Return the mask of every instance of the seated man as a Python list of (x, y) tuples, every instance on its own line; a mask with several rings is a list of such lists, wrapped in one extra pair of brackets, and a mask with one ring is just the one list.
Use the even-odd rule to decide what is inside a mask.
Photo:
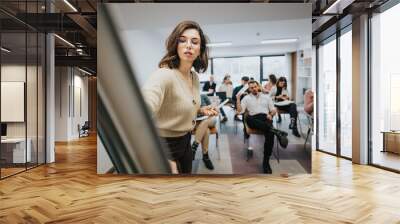
[[(240, 90), (248, 83), (249, 79), (249, 77), (245, 76), (244, 75), (241, 79), (241, 85), (238, 86), (233, 89), (232, 96), (232, 102), (236, 110), (237, 95)], [(234, 119), (240, 121), (240, 119), (236, 114), (234, 118)], [(238, 98), (241, 100), (241, 97)]]
[[(215, 168), (214, 167), (210, 159), (208, 154), (209, 136), (210, 133), (208, 128), (215, 127), (216, 121), (215, 117), (208, 117), (208, 118), (204, 120), (198, 121), (199, 122), (196, 126), (195, 135), (195, 139), (193, 143), (192, 144), (193, 160), (194, 160), (196, 152), (197, 149), (200, 143), (201, 143), (203, 155), (203, 159), (202, 159), (207, 169), (213, 170)], [(211, 103), (209, 99), (206, 95), (201, 95), (201, 106), (206, 106), (211, 105)]]
[(237, 98), (237, 113), (244, 113), (247, 109), (248, 115), (245, 122), (247, 123), (250, 128), (259, 130), (263, 132), (265, 137), (264, 148), (263, 169), (264, 173), (272, 174), (272, 170), (270, 166), (269, 161), (271, 155), (274, 142), (274, 133), (278, 138), (279, 142), (282, 146), (282, 147), (286, 148), (288, 143), (287, 137), (287, 133), (279, 130), (275, 129), (272, 124), (272, 119), (276, 112), (273, 102), (269, 96), (260, 92), (260, 87), (256, 81), (249, 81), (249, 90), (250, 94), (246, 95), (240, 102), (240, 94)]
[(209, 81), (206, 81), (204, 85), (202, 90), (205, 92), (208, 92), (207, 96), (213, 96), (216, 90), (216, 83), (214, 81), (214, 77), (215, 76), (211, 75), (210, 74)]

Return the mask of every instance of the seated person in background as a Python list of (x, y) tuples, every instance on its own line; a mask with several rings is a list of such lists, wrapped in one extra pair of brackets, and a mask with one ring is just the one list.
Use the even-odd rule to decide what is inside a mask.
[[(225, 92), (227, 98), (231, 99), (232, 95), (232, 88), (233, 90), (230, 80), (230, 75), (226, 74), (224, 78), (222, 83), (218, 89), (218, 92)], [(223, 117), (224, 118), (220, 121), (222, 122), (226, 122), (228, 120), (225, 112), (222, 106), (220, 109), (220, 112)], [(221, 103), (224, 100), (226, 99), (221, 99)], [(228, 91), (231, 94), (229, 95), (228, 96)]]
[(232, 101), (233, 85), (232, 81), (229, 79), (227, 82), (227, 87), (228, 85), (227, 92), (227, 96), (230, 100), (231, 101)]
[(219, 86), (218, 91), (219, 92), (226, 92), (226, 96), (229, 100), (230, 99), (232, 98), (232, 94), (233, 90), (232, 83), (230, 79), (230, 75), (226, 74), (223, 80), (221, 85)]
[[(233, 89), (232, 96), (232, 101), (235, 108), (237, 108), (236, 105), (237, 100), (236, 96), (238, 93), (244, 86), (245, 85), (249, 82), (249, 77), (247, 76), (243, 76), (241, 79), (241, 85), (238, 86)], [(235, 120), (240, 120), (239, 118), (236, 114), (234, 118)]]
[[(280, 77), (277, 82), (277, 84), (276, 88), (273, 88), (270, 94), (271, 98), (276, 102), (287, 101), (289, 101), (289, 93), (287, 89), (287, 81), (285, 77)], [(297, 118), (298, 114), (297, 109), (297, 105), (294, 103), (289, 103), (286, 105), (282, 105), (280, 106), (276, 105), (276, 107), (279, 111), (283, 111), (290, 114), (291, 121), (290, 122), (289, 129), (292, 129), (292, 134), (297, 137), (300, 137), (300, 135), (297, 128)], [(278, 118), (278, 123), (282, 122), (280, 117), (278, 117)]]
[(216, 82), (215, 84), (213, 75), (210, 75), (209, 80), (210, 81), (206, 81), (204, 85), (202, 90), (205, 92), (208, 92), (207, 96), (213, 96), (216, 90)]
[(304, 110), (307, 114), (311, 115), (313, 114), (313, 110), (314, 108), (313, 109), (314, 104), (313, 106), (314, 95), (313, 91), (310, 89), (309, 89), (305, 92), (304, 99)]
[[(213, 170), (215, 168), (214, 167), (209, 157), (208, 153), (209, 137), (210, 133), (209, 128), (215, 127), (216, 121), (215, 117), (209, 117), (206, 120), (196, 121), (200, 123), (196, 123), (195, 134), (195, 139), (192, 144), (193, 160), (194, 160), (197, 148), (201, 142), (203, 157), (202, 159), (207, 169)], [(206, 95), (201, 95), (201, 106), (207, 106), (211, 105), (211, 103), (209, 99)]]
[(276, 85), (277, 79), (275, 75), (274, 74), (270, 74), (269, 77), (269, 81), (264, 85), (263, 90), (264, 93), (269, 94)]
[(288, 143), (287, 137), (287, 133), (274, 128), (272, 123), (272, 119), (276, 112), (272, 99), (267, 95), (261, 93), (261, 89), (256, 81), (249, 81), (249, 90), (250, 94), (248, 94), (240, 101), (241, 94), (238, 95), (237, 100), (237, 113), (244, 113), (247, 109), (248, 115), (245, 121), (250, 128), (259, 130), (263, 132), (265, 137), (264, 148), (263, 169), (264, 173), (272, 174), (272, 170), (270, 166), (269, 161), (274, 143), (274, 133), (278, 138), (279, 142), (282, 146), (282, 147), (286, 148)]

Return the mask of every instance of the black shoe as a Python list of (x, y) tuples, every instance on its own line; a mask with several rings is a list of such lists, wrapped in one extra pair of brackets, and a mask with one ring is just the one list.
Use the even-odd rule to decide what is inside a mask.
[(234, 116), (234, 120), (237, 121), (242, 121), (238, 116)]
[(300, 137), (300, 135), (297, 129), (297, 127), (293, 127), (292, 132), (293, 135), (297, 137)]
[(280, 129), (272, 128), (271, 131), (272, 133), (278, 136), (278, 135), (281, 136), (288, 136), (288, 133), (284, 131), (278, 130)]
[(293, 129), (296, 125), (296, 120), (292, 118), (290, 124), (289, 125), (289, 129)]
[(221, 121), (221, 123), (224, 123), (228, 120), (227, 117), (224, 117)]
[(283, 131), (281, 131), (277, 129), (272, 129), (272, 131), (277, 137), (280, 145), (284, 148), (286, 148), (288, 144), (287, 133)]
[(264, 160), (263, 163), (263, 172), (266, 174), (272, 174), (272, 170), (269, 163), (269, 158), (268, 160)]
[(199, 146), (199, 142), (198, 144), (195, 140), (192, 144), (192, 147), (191, 145), (193, 155), (192, 160), (196, 159), (195, 158), (195, 156), (198, 146)]
[(208, 152), (207, 154), (203, 154), (203, 161), (207, 169), (212, 170), (214, 169), (214, 167), (208, 155)]

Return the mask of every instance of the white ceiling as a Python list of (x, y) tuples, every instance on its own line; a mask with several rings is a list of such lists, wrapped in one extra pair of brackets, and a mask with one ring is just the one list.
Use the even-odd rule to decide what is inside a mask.
[[(245, 3), (241, 4), (237, 3), (212, 3), (208, 4), (200, 3), (178, 3), (160, 4), (143, 3), (139, 4), (113, 3), (109, 4), (111, 12), (119, 29), (124, 31), (133, 30), (151, 31), (160, 35), (160, 39), (165, 40), (175, 26), (175, 25), (184, 20), (194, 20), (200, 24), (204, 32), (212, 42), (224, 42), (228, 41), (234, 44), (228, 47), (220, 47), (211, 49), (211, 53), (215, 56), (230, 55), (243, 55), (277, 53), (283, 53), (292, 52), (307, 45), (311, 48), (311, 33), (312, 28), (311, 15), (311, 4), (283, 4)], [(260, 41), (266, 39), (281, 39), (283, 38), (299, 38), (298, 43), (287, 44), (261, 45)], [(242, 53), (226, 52), (228, 51), (239, 51)]]
[[(288, 20), (274, 21), (252, 22), (243, 23), (225, 24), (207, 24), (202, 26), (203, 31), (209, 38), (211, 42), (224, 42), (228, 41), (233, 43), (234, 46), (259, 45), (261, 40), (268, 39), (297, 38), (304, 39), (311, 34), (305, 32), (309, 26), (311, 30), (311, 21), (307, 19), (302, 19), (300, 20)], [(162, 36), (167, 36), (173, 28), (174, 27), (161, 29), (159, 31)]]

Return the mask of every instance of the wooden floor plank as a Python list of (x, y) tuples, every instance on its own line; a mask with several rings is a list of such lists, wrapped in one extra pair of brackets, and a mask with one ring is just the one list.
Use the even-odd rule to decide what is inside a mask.
[(348, 161), (318, 152), (313, 152), (313, 173), (309, 175), (305, 174), (286, 177), (272, 176), (206, 177), (202, 176), (181, 178), (177, 177), (137, 177), (125, 175), (96, 175), (96, 138), (92, 136), (76, 141), (56, 145), (56, 163), (42, 166), (0, 181), (0, 223), (400, 223), (400, 175), (368, 166), (355, 165)]

